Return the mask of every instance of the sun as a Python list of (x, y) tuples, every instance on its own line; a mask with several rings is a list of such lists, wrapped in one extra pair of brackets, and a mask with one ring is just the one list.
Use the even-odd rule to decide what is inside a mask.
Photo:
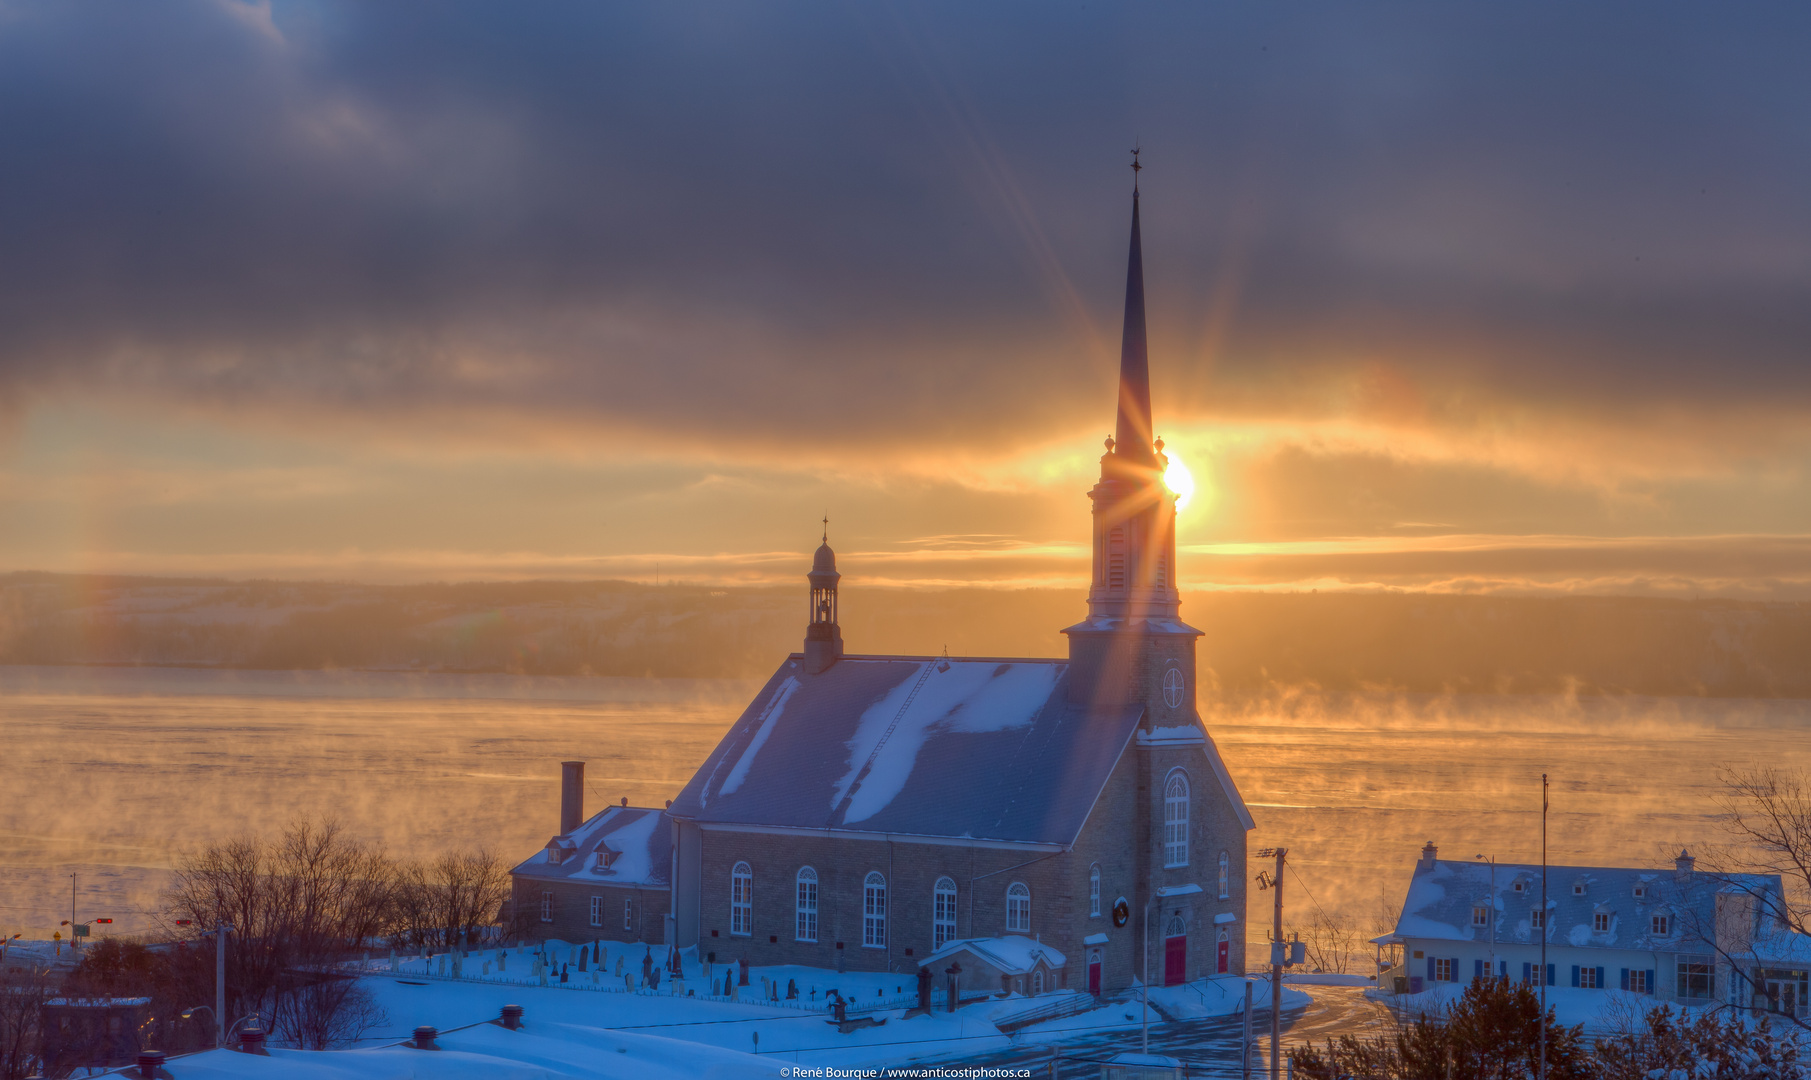
[(1164, 484), (1176, 497), (1176, 508), (1178, 512), (1186, 508), (1195, 493), (1195, 483), (1191, 473), (1175, 454), (1170, 453), (1168, 465), (1163, 475)]

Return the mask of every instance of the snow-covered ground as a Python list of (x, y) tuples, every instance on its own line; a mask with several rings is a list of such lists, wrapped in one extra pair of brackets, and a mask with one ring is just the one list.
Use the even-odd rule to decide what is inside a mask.
[(1285, 985), (1301, 985), (1371, 987), (1376, 986), (1377, 979), (1373, 976), (1338, 973), (1312, 972), (1305, 972), (1285, 975), (1284, 980)]
[(559, 1080), (725, 1080), (781, 1076), (783, 1061), (667, 1037), (541, 1019), (515, 1032), (488, 1023), (442, 1034), (434, 1041), (439, 1050), (423, 1050), (393, 1044), (350, 1050), (313, 1052), (272, 1049), (268, 1058), (220, 1050), (186, 1056), (172, 1063), (174, 1074), (189, 1080), (244, 1078), (263, 1080)]
[[(373, 1037), (402, 1040), (419, 1024), (445, 1028), (495, 1018), (504, 1004), (520, 1004), (531, 1029), (537, 1021), (581, 1028), (644, 1033), (801, 1064), (850, 1068), (986, 1053), (1019, 1041), (1054, 1042), (1096, 1031), (1136, 1028), (1140, 1021), (1137, 991), (1073, 1014), (1034, 1024), (1009, 1037), (998, 1027), (1065, 1000), (1060, 996), (990, 998), (965, 1005), (954, 1014), (942, 1010), (907, 1018), (916, 982), (901, 974), (845, 973), (796, 966), (750, 967), (750, 987), (738, 987), (734, 1001), (708, 991), (719, 988), (725, 967), (714, 966), (708, 984), (692, 950), (681, 955), (685, 976), (676, 985), (664, 977), (659, 991), (627, 990), (616, 969), (638, 982), (642, 957), (659, 960), (661, 949), (606, 943), (602, 975), (591, 964), (580, 974), (569, 943), (553, 942), (549, 952), (566, 967), (568, 982), (561, 987), (556, 973), (545, 987), (529, 970), (535, 949), (508, 949), (503, 971), (495, 971), (495, 952), (476, 953), (462, 964), (463, 979), (441, 978), (438, 958), (399, 960), (397, 973), (389, 973), (389, 959), (373, 959), (366, 983), (389, 1020)], [(1151, 990), (1152, 1023), (1235, 1014), (1244, 1006), (1244, 979), (1228, 978)], [(849, 1001), (851, 1012), (883, 1022), (841, 1034), (829, 1018), (825, 992), (834, 989)], [(1269, 987), (1262, 978), (1254, 980), (1253, 996), (1257, 1010), (1268, 1009)], [(1285, 1010), (1307, 1006), (1308, 994), (1285, 987)], [(797, 985), (799, 998), (786, 1000), (788, 985)]]

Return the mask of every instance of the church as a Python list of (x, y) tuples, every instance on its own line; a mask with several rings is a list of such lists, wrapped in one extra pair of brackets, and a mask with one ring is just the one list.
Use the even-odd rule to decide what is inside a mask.
[[(1068, 658), (873, 655), (846, 651), (837, 607), (841, 577), (826, 536), (809, 571), (809, 618), (801, 651), (787, 656), (663, 815), (615, 806), (582, 824), (573, 794), (562, 809), (562, 835), (515, 870), (516, 910), (539, 910), (549, 937), (625, 936), (641, 911), (660, 911), (667, 941), (717, 961), (908, 973), (958, 962), (981, 966), (1021, 993), (1063, 988), (1112, 993), (1145, 978), (1166, 985), (1245, 971), (1246, 837), (1254, 823), (1196, 709), (1196, 630), (1181, 621), (1175, 555), (1175, 496), (1165, 488), (1163, 443), (1153, 438), (1138, 197), (1134, 192), (1116, 423), (1091, 492), (1092, 577), (1086, 618), (1067, 629)], [(619, 891), (608, 862), (634, 872)], [(634, 839), (632, 845), (602, 840), (611, 832)]]

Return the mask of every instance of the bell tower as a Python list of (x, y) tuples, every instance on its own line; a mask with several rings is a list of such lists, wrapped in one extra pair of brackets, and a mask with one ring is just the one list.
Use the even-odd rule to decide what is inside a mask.
[(843, 655), (843, 643), (838, 622), (838, 586), (840, 575), (836, 568), (834, 552), (827, 543), (827, 517), (822, 541), (814, 556), (812, 569), (808, 575), (810, 587), (810, 618), (804, 644), (804, 665), (807, 673), (816, 674), (826, 670)]
[(1200, 632), (1180, 622), (1175, 565), (1175, 496), (1163, 482), (1168, 463), (1161, 439), (1153, 438), (1143, 276), (1139, 193), (1135, 182), (1115, 431), (1106, 441), (1097, 484), (1088, 492), (1092, 505), (1092, 567), (1087, 619), (1064, 630), (1070, 641), (1071, 697), (1104, 705), (1144, 704), (1147, 727), (1173, 727), (1194, 721), (1194, 644)]

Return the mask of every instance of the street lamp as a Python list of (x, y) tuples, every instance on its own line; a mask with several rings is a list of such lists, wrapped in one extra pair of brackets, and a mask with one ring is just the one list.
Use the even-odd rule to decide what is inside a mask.
[[(193, 1019), (196, 1013), (206, 1012), (218, 1029), (219, 1023), (218, 1016), (212, 1007), (204, 1005), (198, 1005), (185, 1010), (179, 1014), (181, 1019), (186, 1020)], [(254, 1012), (244, 1016), (222, 1031), (220, 1038), (220, 1045), (224, 1046), (226, 1041), (230, 1038), (232, 1033), (249, 1020), (259, 1020), (258, 1014)]]

